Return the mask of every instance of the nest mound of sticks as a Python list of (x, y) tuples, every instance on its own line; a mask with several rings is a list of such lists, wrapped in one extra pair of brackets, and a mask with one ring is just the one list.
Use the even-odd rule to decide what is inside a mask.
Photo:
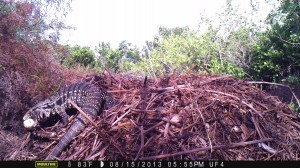
[[(211, 76), (195, 74), (166, 76), (159, 79), (152, 79), (125, 74), (101, 74), (102, 84), (106, 86), (115, 99), (119, 99), (119, 104), (103, 113), (94, 120), (97, 125), (89, 124), (85, 129), (58, 158), (64, 160), (174, 160), (279, 160), (299, 160), (300, 146), (300, 117), (285, 104), (274, 97), (262, 91), (249, 82), (241, 80), (228, 76)], [(44, 151), (46, 156), (55, 145), (53, 143), (51, 147)]]

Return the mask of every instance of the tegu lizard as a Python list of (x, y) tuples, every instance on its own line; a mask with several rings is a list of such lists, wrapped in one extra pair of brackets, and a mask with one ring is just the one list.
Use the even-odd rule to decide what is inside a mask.
[[(37, 104), (29, 110), (26, 113), (23, 118), (23, 124), (26, 129), (30, 130), (34, 130), (42, 124), (52, 119), (56, 115), (60, 116), (65, 127), (68, 121), (69, 116), (66, 112), (66, 110), (72, 107), (68, 102), (69, 99), (82, 109), (88, 116), (96, 116), (100, 109), (106, 109), (110, 108), (116, 104), (116, 103), (109, 93), (104, 90), (97, 87), (92, 84), (84, 82), (79, 82), (81, 83), (76, 83), (69, 86), (64, 89), (56, 94)], [(54, 160), (71, 141), (75, 137), (84, 129), (88, 121), (89, 120), (80, 113), (76, 118), (74, 122), (58, 143), (52, 152), (47, 156), (46, 160)]]

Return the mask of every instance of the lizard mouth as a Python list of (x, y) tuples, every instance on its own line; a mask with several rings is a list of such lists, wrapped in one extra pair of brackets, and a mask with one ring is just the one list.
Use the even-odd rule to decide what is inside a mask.
[(26, 129), (32, 129), (36, 127), (37, 123), (37, 121), (36, 123), (33, 119), (29, 118), (29, 119), (24, 120), (23, 124)]

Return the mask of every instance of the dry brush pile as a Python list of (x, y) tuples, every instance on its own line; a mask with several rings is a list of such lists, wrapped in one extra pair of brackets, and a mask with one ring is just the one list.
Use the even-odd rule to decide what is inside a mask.
[[(245, 81), (228, 76), (212, 76), (191, 74), (166, 77), (156, 80), (133, 76), (129, 74), (106, 74), (101, 77), (101, 86), (107, 88), (115, 98), (119, 100), (119, 104), (99, 116), (94, 120), (97, 125), (89, 124), (86, 128), (58, 158), (64, 160), (125, 160), (197, 160), (202, 159), (207, 160), (211, 159), (232, 160), (299, 160), (300, 146), (300, 117), (285, 104), (281, 102), (275, 97), (269, 95)], [(44, 159), (58, 141), (52, 141), (41, 147), (42, 140), (37, 139), (33, 142), (26, 144), (23, 151), (29, 148), (34, 149), (29, 153), (20, 153), (19, 159)], [(44, 130), (46, 131), (61, 130), (57, 133), (62, 136), (65, 130), (59, 129), (61, 122)]]

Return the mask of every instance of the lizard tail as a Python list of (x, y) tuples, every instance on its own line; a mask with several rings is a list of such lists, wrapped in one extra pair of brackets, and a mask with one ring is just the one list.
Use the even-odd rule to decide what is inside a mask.
[(74, 122), (70, 128), (65, 134), (59, 142), (51, 153), (47, 156), (45, 160), (55, 160), (58, 158), (56, 158), (64, 149), (72, 140), (75, 137), (84, 129), (85, 125), (85, 121), (82, 120), (83, 116), (82, 117), (78, 117), (75, 122)]

